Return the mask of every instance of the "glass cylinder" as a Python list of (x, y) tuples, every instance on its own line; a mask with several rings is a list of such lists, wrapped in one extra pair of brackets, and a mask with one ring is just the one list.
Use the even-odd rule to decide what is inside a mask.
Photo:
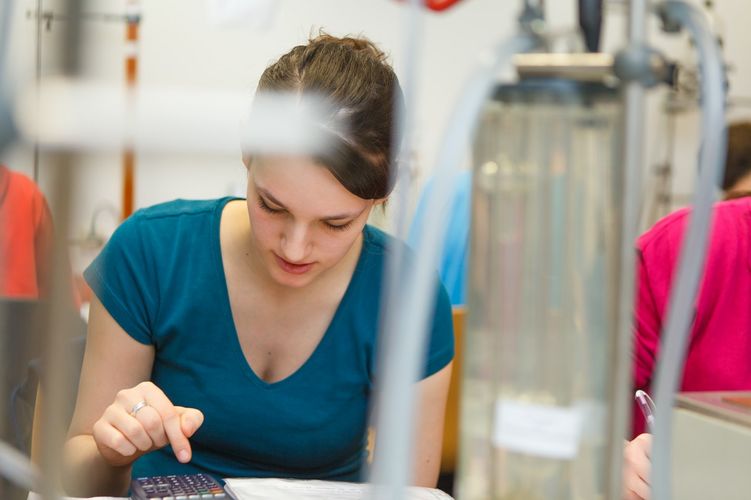
[(622, 105), (617, 91), (603, 85), (551, 79), (536, 79), (499, 87), (485, 109), (474, 145), (470, 275), (468, 281), (468, 320), (465, 338), (460, 432), (461, 440), (458, 492), (459, 499), (596, 499), (604, 497), (609, 387), (611, 380), (609, 365), (617, 333), (617, 301), (621, 244), (621, 151)]

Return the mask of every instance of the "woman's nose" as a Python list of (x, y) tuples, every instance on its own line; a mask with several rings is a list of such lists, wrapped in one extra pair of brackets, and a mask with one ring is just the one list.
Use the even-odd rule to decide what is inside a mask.
[(287, 228), (282, 237), (281, 247), (282, 253), (282, 257), (289, 262), (294, 263), (304, 263), (306, 258), (309, 254), (310, 249), (309, 232), (307, 227), (302, 224), (290, 224)]

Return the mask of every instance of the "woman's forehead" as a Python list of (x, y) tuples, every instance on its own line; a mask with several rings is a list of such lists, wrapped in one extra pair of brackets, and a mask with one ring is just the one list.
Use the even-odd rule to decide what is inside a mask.
[(299, 207), (311, 207), (330, 215), (345, 212), (355, 212), (360, 210), (369, 202), (349, 192), (333, 175), (326, 167), (322, 166), (311, 158), (296, 156), (274, 156), (255, 159), (251, 166), (251, 182), (260, 190), (268, 194), (288, 208)]

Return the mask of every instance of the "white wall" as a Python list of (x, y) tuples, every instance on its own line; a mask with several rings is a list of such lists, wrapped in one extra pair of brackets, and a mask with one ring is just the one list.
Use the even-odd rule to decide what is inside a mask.
[[(139, 79), (141, 85), (174, 85), (248, 92), (249, 98), (264, 67), (295, 44), (303, 43), (312, 29), (323, 28), (333, 34), (364, 34), (378, 43), (391, 57), (398, 74), (404, 75), (404, 27), (407, 5), (393, 0), (278, 0), (270, 28), (263, 30), (236, 27), (220, 28), (207, 23), (205, 0), (143, 0)], [(483, 49), (512, 33), (521, 0), (464, 0), (451, 10), (440, 14), (429, 12), (424, 17), (417, 97), (417, 140), (415, 146), (422, 181), (431, 167), (452, 107), (464, 81)], [(198, 156), (177, 153), (173, 155), (139, 155), (135, 201), (138, 207), (178, 197), (204, 198), (233, 193), (243, 182), (245, 173), (238, 156)], [(117, 154), (84, 155), (79, 166), (71, 233), (76, 237), (86, 233), (93, 210), (102, 205), (120, 206), (120, 160)], [(123, 81), (124, 27), (117, 23), (85, 21), (84, 72), (87, 78), (115, 82)], [(719, 0), (717, 10), (725, 25), (726, 56), (735, 65), (731, 75), (731, 94), (751, 96), (751, 65), (746, 63), (745, 51), (751, 44), (751, 30), (747, 30), (748, 0)], [(34, 75), (35, 25), (26, 12), (35, 8), (36, 0), (16, 0), (16, 10), (11, 37), (11, 65), (15, 81), (22, 85)], [(675, 189), (680, 193), (691, 190), (695, 152), (698, 143), (695, 112), (680, 116), (676, 162), (682, 167), (675, 180)], [(649, 145), (645, 169), (660, 157), (664, 145), (664, 127), (660, 118), (661, 93), (655, 91), (650, 99)], [(51, 31), (43, 34), (43, 76), (57, 73), (55, 53), (59, 44), (60, 25), (54, 22)], [(624, 20), (622, 7), (613, 6), (607, 19), (605, 47), (612, 50), (623, 44)], [(570, 28), (574, 22), (574, 1), (548, 1), (548, 16), (559, 29)], [(2, 159), (13, 168), (31, 173), (32, 160), (29, 145), (17, 144)], [(654, 42), (672, 54), (686, 54), (690, 52), (684, 36), (672, 40), (657, 34), (656, 23), (651, 22)], [(98, 0), (87, 3), (87, 11), (122, 13), (125, 0)], [(43, 155), (39, 184), (49, 192), (50, 163)], [(102, 214), (99, 226), (102, 232), (110, 232), (116, 221)], [(44, 1), (46, 8), (59, 9), (59, 0)]]

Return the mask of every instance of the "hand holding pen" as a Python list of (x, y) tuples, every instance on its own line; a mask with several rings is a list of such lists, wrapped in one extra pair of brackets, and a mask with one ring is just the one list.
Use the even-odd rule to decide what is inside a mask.
[(626, 443), (624, 450), (623, 495), (623, 500), (644, 500), (650, 498), (650, 474), (651, 464), (650, 455), (652, 439), (651, 433), (654, 425), (654, 403), (647, 393), (641, 390), (637, 390), (634, 396), (636, 402), (645, 418), (649, 432), (640, 435)]
[(641, 411), (645, 419), (647, 426), (649, 432), (653, 434), (655, 405), (650, 396), (644, 390), (637, 390), (635, 393), (635, 400)]

